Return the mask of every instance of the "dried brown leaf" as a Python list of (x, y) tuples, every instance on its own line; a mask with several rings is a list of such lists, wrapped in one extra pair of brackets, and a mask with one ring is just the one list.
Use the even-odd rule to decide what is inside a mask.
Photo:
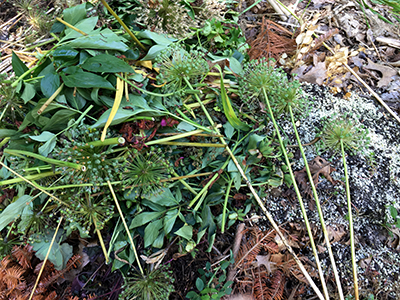
[(396, 75), (397, 71), (394, 69), (390, 67), (379, 64), (373, 62), (368, 58), (367, 57), (368, 63), (368, 65), (364, 67), (367, 69), (378, 71), (382, 74), (382, 78), (378, 81), (377, 86), (378, 88), (386, 86), (393, 80), (392, 77)]

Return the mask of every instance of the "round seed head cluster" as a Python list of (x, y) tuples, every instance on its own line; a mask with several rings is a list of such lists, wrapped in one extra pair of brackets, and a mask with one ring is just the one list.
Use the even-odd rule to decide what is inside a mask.
[(209, 67), (206, 61), (202, 58), (204, 54), (200, 51), (195, 50), (191, 50), (190, 53), (176, 44), (173, 44), (165, 50), (160, 53), (156, 59), (156, 65), (160, 70), (159, 76), (157, 77), (160, 83), (166, 83), (166, 85), (162, 88), (167, 91), (176, 91), (181, 89), (186, 86), (185, 79), (192, 83), (196, 83), (209, 71)]
[(173, 285), (174, 279), (172, 275), (172, 271), (166, 271), (161, 268), (157, 268), (149, 273), (150, 274), (143, 275), (135, 273), (131, 275), (128, 272), (128, 276), (124, 277), (124, 281), (123, 290), (119, 297), (120, 300), (125, 299), (147, 299), (151, 300), (164, 299), (168, 299), (172, 291), (174, 291), (174, 287)]
[(111, 198), (107, 196), (92, 197), (92, 195), (88, 193), (83, 194), (85, 195), (74, 195), (69, 197), (66, 201), (70, 206), (63, 209), (61, 211), (65, 218), (70, 224), (70, 229), (78, 229), (87, 235), (89, 235), (92, 224), (100, 231), (108, 221), (112, 218), (113, 214), (113, 206), (109, 203), (111, 202)]
[(320, 134), (320, 136), (327, 147), (331, 149), (336, 151), (340, 151), (340, 143), (342, 140), (345, 150), (351, 153), (362, 152), (369, 142), (369, 138), (367, 137), (368, 131), (363, 125), (357, 127), (348, 115), (344, 115), (340, 116), (335, 115), (324, 120), (324, 126)]
[[(83, 189), (87, 191), (95, 191), (99, 190), (99, 185), (107, 182), (108, 180), (113, 181), (119, 180), (122, 169), (123, 157), (114, 157), (112, 147), (107, 147), (105, 148), (101, 146), (96, 147), (88, 144), (91, 142), (100, 140), (100, 133), (96, 130), (90, 130), (85, 126), (81, 128), (80, 135), (71, 140), (65, 139), (62, 141), (63, 147), (57, 151), (61, 159), (67, 161), (82, 165), (83, 169), (79, 170), (66, 167), (62, 168), (62, 175), (61, 183), (66, 184), (92, 184), (94, 185)], [(109, 138), (110, 134), (106, 137)]]
[(296, 80), (292, 81), (287, 81), (286, 86), (282, 86), (274, 95), (271, 100), (273, 100), (271, 104), (274, 110), (278, 116), (282, 113), (289, 114), (289, 107), (292, 109), (293, 113), (302, 114), (307, 108), (307, 104), (308, 102), (306, 98), (302, 96), (302, 90), (298, 87), (300, 87), (300, 83)]
[(164, 157), (163, 153), (158, 149), (152, 147), (143, 153), (136, 150), (132, 150), (127, 163), (124, 168), (123, 175), (123, 186), (131, 192), (134, 191), (137, 196), (142, 195), (150, 195), (155, 193), (166, 184), (166, 179), (171, 178), (170, 173), (172, 172), (172, 168)]
[[(279, 112), (283, 112), (287, 107), (288, 104), (298, 107), (302, 98), (298, 97), (298, 91), (299, 83), (296, 81), (291, 83), (282, 69), (272, 67), (270, 62), (266, 60), (253, 60), (243, 66), (244, 71), (238, 82), (239, 86), (239, 93), (242, 99), (251, 106), (254, 104), (255, 100), (259, 100), (265, 103), (266, 99), (264, 99), (263, 91), (264, 89), (272, 106), (276, 106), (276, 108)], [(250, 107), (250, 109), (254, 109), (256, 107)]]

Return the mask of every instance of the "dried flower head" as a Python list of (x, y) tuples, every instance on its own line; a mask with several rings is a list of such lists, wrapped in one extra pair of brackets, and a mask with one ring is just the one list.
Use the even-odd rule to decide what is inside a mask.
[(119, 299), (145, 299), (149, 300), (168, 299), (170, 294), (174, 289), (173, 285), (174, 279), (171, 271), (164, 270), (164, 268), (158, 268), (145, 275), (138, 274), (136, 273), (132, 275), (124, 277), (124, 290)]
[(134, 190), (137, 196), (142, 195), (148, 195), (153, 194), (161, 188), (166, 183), (162, 181), (169, 178), (172, 168), (164, 158), (164, 156), (161, 150), (151, 147), (150, 149), (140, 152), (135, 149), (131, 151), (130, 156), (123, 172), (123, 185), (126, 189), (130, 185), (130, 192)]
[(247, 102), (252, 102), (256, 99), (264, 101), (263, 92), (264, 88), (268, 96), (268, 97), (273, 95), (279, 92), (282, 85), (287, 84), (288, 80), (282, 69), (274, 69), (271, 65), (270, 67), (271, 62), (264, 60), (253, 60), (243, 66), (244, 71), (242, 76), (240, 76), (239, 85), (239, 92), (243, 100)]
[(340, 116), (335, 115), (331, 117), (333, 119), (325, 119), (324, 123), (325, 123), (320, 135), (323, 141), (327, 147), (331, 149), (336, 151), (340, 151), (341, 140), (342, 141), (345, 149), (350, 152), (354, 153), (359, 151), (366, 147), (369, 142), (369, 138), (367, 136), (368, 132), (363, 125), (356, 125), (354, 120), (352, 120), (350, 115), (346, 115)]
[(202, 58), (204, 54), (200, 51), (192, 50), (188, 52), (177, 44), (173, 44), (160, 54), (156, 59), (156, 65), (160, 70), (160, 74), (157, 78), (162, 82), (166, 82), (167, 89), (172, 89), (179, 90), (186, 86), (185, 79), (192, 83), (196, 83), (204, 75), (209, 71), (209, 67), (206, 61)]

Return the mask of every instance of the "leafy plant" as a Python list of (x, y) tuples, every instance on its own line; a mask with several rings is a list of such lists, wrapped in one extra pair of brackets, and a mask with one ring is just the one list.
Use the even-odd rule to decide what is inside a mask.
[(205, 270), (201, 269), (198, 270), (200, 277), (197, 278), (196, 283), (196, 287), (199, 292), (191, 291), (187, 293), (186, 297), (193, 300), (199, 300), (220, 299), (226, 296), (231, 294), (232, 290), (231, 286), (233, 282), (229, 281), (225, 282), (226, 280), (226, 273), (227, 269), (230, 265), (234, 263), (233, 257), (230, 261), (224, 261), (216, 268), (212, 270), (210, 262), (206, 262)]

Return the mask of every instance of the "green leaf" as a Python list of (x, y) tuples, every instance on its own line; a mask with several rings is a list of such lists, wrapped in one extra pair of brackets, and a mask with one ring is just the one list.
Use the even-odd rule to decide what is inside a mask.
[(204, 288), (204, 283), (202, 279), (201, 278), (197, 278), (196, 281), (196, 288), (201, 292)]
[(99, 32), (93, 33), (89, 35), (80, 37), (73, 40), (67, 44), (71, 47), (76, 48), (97, 49), (110, 50), (115, 50), (123, 52), (129, 50), (129, 47), (123, 42), (123, 38), (118, 36), (109, 29), (108, 28)]
[(58, 131), (64, 129), (69, 120), (73, 118), (77, 113), (73, 111), (67, 109), (64, 109), (57, 111), (46, 124), (43, 128), (42, 130), (45, 131), (45, 130)]
[(147, 225), (144, 232), (144, 246), (145, 248), (153, 244), (153, 243), (156, 239), (158, 236), (160, 231), (163, 227), (162, 220), (156, 220)]
[(175, 209), (171, 211), (168, 211), (163, 219), (164, 226), (164, 230), (165, 234), (166, 234), (170, 233), (175, 223), (177, 217), (179, 213), (178, 209)]
[(47, 131), (45, 131), (40, 134), (41, 135), (35, 136), (29, 136), (29, 138), (33, 139), (33, 140), (41, 142), (45, 142), (51, 139), (56, 135), (52, 133)]
[(51, 153), (54, 148), (55, 148), (57, 140), (56, 138), (53, 138), (49, 140), (44, 144), (38, 148), (38, 150), (39, 154), (45, 157), (47, 157), (49, 153)]
[(25, 73), (28, 69), (29, 70), (28, 68), (13, 51), (12, 54), (12, 66), (16, 76), (18, 76), (18, 77)]
[(143, 225), (159, 217), (163, 212), (143, 212), (139, 214), (138, 214), (132, 221), (129, 227), (129, 229), (132, 229)]
[(389, 206), (390, 213), (393, 219), (396, 220), (396, 219), (398, 215), (397, 209), (392, 205)]
[(202, 219), (201, 228), (199, 231), (201, 231), (207, 228), (208, 230), (208, 234), (207, 238), (209, 245), (207, 252), (211, 251), (215, 239), (216, 231), (216, 225), (213, 219), (214, 218), (211, 211), (210, 206), (205, 205), (203, 208), (201, 216)]
[[(164, 115), (160, 111), (151, 109), (146, 110), (138, 108), (133, 111), (131, 110), (124, 109), (120, 107), (117, 111), (111, 124), (111, 125), (115, 125), (119, 124), (123, 122), (127, 119), (140, 113), (148, 112), (157, 113), (161, 115)], [(91, 126), (91, 128), (105, 127), (104, 126), (112, 109), (108, 109), (107, 111), (102, 114), (96, 123)]]
[(164, 243), (165, 234), (162, 230), (155, 240), (152, 244), (152, 247), (157, 248), (162, 248)]
[(86, 3), (85, 3), (78, 5), (68, 8), (63, 11), (64, 20), (68, 23), (72, 25), (74, 25), (78, 23), (80, 21), (86, 18)]
[(163, 45), (167, 46), (168, 45), (172, 43), (174, 41), (176, 41), (176, 39), (169, 38), (162, 34), (161, 34), (147, 30), (146, 30), (139, 32), (136, 36), (139, 38), (145, 38), (153, 40), (156, 44)]
[(53, 51), (53, 58), (57, 60), (69, 61), (75, 58), (79, 53), (79, 51), (67, 45), (60, 47)]
[(133, 68), (128, 64), (124, 61), (112, 55), (105, 54), (101, 54), (94, 57), (87, 59), (83, 65), (80, 66), (87, 71), (96, 72), (100, 72), (113, 73), (122, 72), (133, 73)]
[(175, 234), (184, 238), (187, 240), (191, 240), (193, 235), (193, 227), (189, 225), (185, 224), (185, 225), (175, 232)]
[(240, 130), (247, 131), (251, 129), (248, 125), (240, 121), (236, 115), (234, 110), (233, 109), (229, 98), (226, 91), (223, 81), (223, 77), (221, 69), (219, 68), (221, 78), (221, 82), (220, 86), (221, 90), (221, 100), (223, 105), (224, 113), (228, 120), (231, 125), (236, 129)]
[[(95, 28), (98, 21), (98, 17), (93, 17), (85, 19), (84, 19), (80, 21), (75, 25), (74, 26), (80, 30), (87, 34), (90, 34), (94, 29)], [(75, 30), (71, 28), (66, 28), (65, 31), (65, 35), (61, 40), (61, 42), (63, 42), (70, 39), (82, 37), (82, 34)]]
[(159, 193), (156, 193), (155, 195), (148, 197), (146, 197), (149, 201), (153, 202), (159, 205), (166, 206), (173, 206), (179, 204), (179, 203), (171, 192), (169, 188), (161, 188)]
[(11, 137), (18, 137), (22, 134), (21, 133), (15, 130), (9, 129), (0, 129), (0, 138)]
[(81, 71), (83, 72), (77, 72), (71, 75), (65, 76), (67, 75), (62, 75), (62, 78), (66, 86), (68, 87), (75, 88), (73, 87), (82, 88), (101, 88), (113, 90), (115, 89), (112, 85), (111, 83), (101, 76), (92, 73)]
[(42, 92), (46, 98), (50, 98), (54, 93), (60, 86), (60, 79), (58, 74), (54, 73), (48, 73), (41, 81), (41, 88)]
[(4, 229), (9, 223), (17, 219), (25, 208), (29, 205), (32, 199), (32, 197), (27, 195), (22, 195), (24, 196), (19, 197), (16, 201), (10, 204), (4, 209), (0, 215), (0, 231)]
[(23, 99), (25, 105), (28, 102), (35, 96), (36, 92), (36, 91), (33, 84), (28, 83), (24, 83), (24, 90), (21, 96), (21, 99)]
[(151, 47), (148, 51), (146, 55), (142, 60), (144, 61), (148, 60), (152, 60), (157, 57), (158, 54), (162, 51), (167, 48), (168, 45), (161, 44), (163, 45), (155, 45)]
[(33, 205), (32, 201), (28, 204), (30, 205), (26, 205), (21, 214), (21, 220), (18, 224), (18, 228), (20, 231), (21, 232), (25, 232), (30, 224), (30, 219), (33, 214)]
[[(73, 248), (70, 244), (64, 243), (60, 245), (58, 241), (60, 241), (63, 230), (58, 230), (55, 240), (51, 248), (48, 258), (48, 260), (54, 264), (55, 269), (60, 270), (64, 269), (68, 261), (72, 256)], [(36, 253), (35, 254), (39, 259), (44, 260), (48, 251), (52, 239), (55, 232), (56, 231), (51, 229), (46, 231), (46, 233), (36, 236), (36, 238), (39, 242), (32, 243), (33, 249)]]

